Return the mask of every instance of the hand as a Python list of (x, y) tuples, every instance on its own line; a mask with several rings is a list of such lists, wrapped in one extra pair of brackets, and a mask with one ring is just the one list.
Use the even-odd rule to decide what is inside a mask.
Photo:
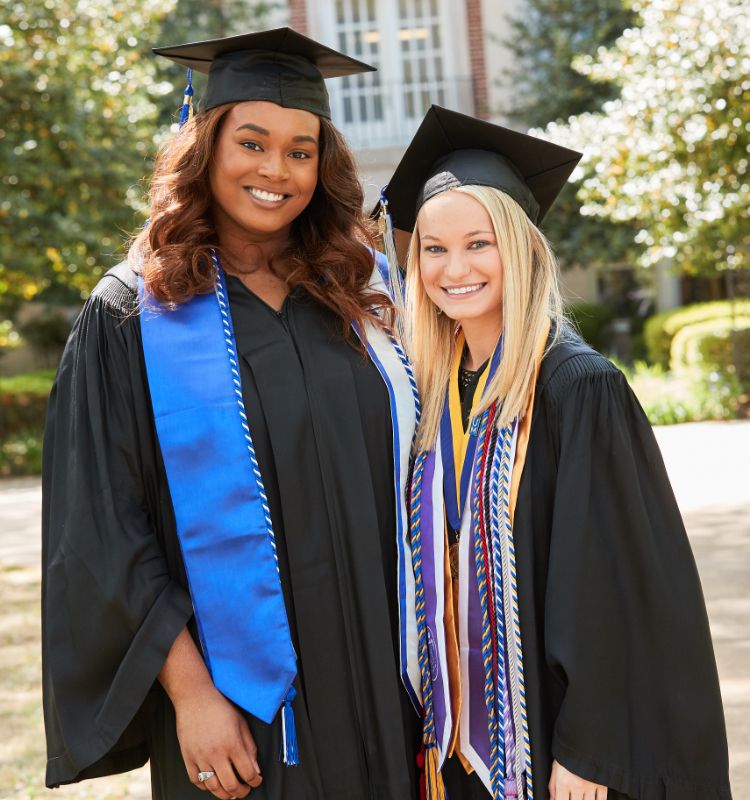
[[(176, 727), (182, 754), (190, 781), (201, 790), (207, 790), (222, 800), (245, 797), (262, 783), (255, 742), (242, 715), (213, 685), (204, 685), (188, 696), (175, 703)], [(216, 775), (203, 782), (198, 781), (199, 771), (214, 771)]]
[(606, 800), (608, 791), (606, 787), (582, 779), (572, 773), (556, 761), (553, 761), (551, 776), (548, 786), (551, 800)]

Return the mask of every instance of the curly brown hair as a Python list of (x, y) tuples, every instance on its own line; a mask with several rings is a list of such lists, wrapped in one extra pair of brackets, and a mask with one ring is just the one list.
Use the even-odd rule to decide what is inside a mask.
[[(130, 261), (143, 277), (146, 289), (154, 298), (170, 307), (213, 290), (214, 272), (210, 252), (214, 248), (221, 258), (222, 254), (212, 215), (213, 200), (209, 182), (209, 171), (219, 130), (233, 104), (227, 104), (198, 114), (167, 142), (157, 157), (149, 193), (151, 214), (149, 223), (133, 240), (129, 254)], [(291, 244), (282, 257), (291, 267), (287, 280), (290, 289), (300, 286), (340, 317), (345, 338), (350, 335), (352, 321), (359, 324), (372, 319), (374, 310), (391, 311), (390, 301), (383, 294), (367, 289), (374, 266), (372, 229), (363, 212), (363, 195), (353, 155), (342, 136), (329, 120), (321, 117), (319, 173), (312, 200), (292, 225)]]

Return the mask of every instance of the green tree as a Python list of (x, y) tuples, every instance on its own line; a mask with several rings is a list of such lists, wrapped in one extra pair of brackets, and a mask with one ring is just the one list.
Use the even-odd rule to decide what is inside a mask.
[(143, 58), (171, 5), (169, 0), (62, 0), (13, 0), (5, 6), (4, 22), (0, 27), (0, 170), (3, 191), (0, 201), (0, 296), (7, 313), (16, 304), (44, 293), (52, 299), (85, 293), (100, 274), (108, 253), (116, 251), (136, 223), (136, 184), (146, 170), (146, 158), (151, 154), (155, 123), (164, 94), (172, 93), (172, 85), (157, 80), (153, 59)]
[(651, 0), (635, 3), (642, 27), (626, 31), (611, 48), (576, 62), (582, 73), (595, 80), (614, 81), (621, 87), (621, 97), (606, 104), (600, 113), (579, 115), (562, 126), (553, 124), (546, 129), (551, 138), (572, 144), (586, 142), (585, 154), (581, 167), (586, 176), (579, 191), (583, 214), (638, 226), (637, 239), (645, 248), (641, 261), (647, 267), (666, 257), (688, 273), (710, 273), (726, 268), (740, 269), (750, 267), (750, 175), (750, 17), (745, 0)]
[[(116, 0), (9, 0), (0, 23), (0, 295), (0, 318), (10, 319), (19, 304), (34, 297), (60, 303), (85, 297), (102, 273), (122, 255), (122, 245), (145, 218), (142, 178), (150, 172), (157, 141), (176, 119), (185, 73), (173, 64), (151, 56), (150, 47), (252, 30), (261, 25), (272, 4), (221, 0)], [(201, 80), (195, 81), (199, 97)]]
[[(528, 0), (522, 6), (521, 15), (510, 21), (510, 34), (504, 44), (513, 55), (513, 68), (506, 73), (503, 80), (511, 88), (512, 105), (501, 112), (516, 124), (528, 128), (542, 128), (555, 120), (566, 120), (572, 115), (599, 110), (605, 102), (616, 97), (620, 89), (612, 82), (594, 81), (573, 68), (574, 59), (583, 54), (594, 54), (600, 47), (612, 44), (623, 31), (634, 22), (634, 14), (623, 0)], [(581, 203), (576, 197), (577, 185), (568, 183), (542, 227), (554, 245), (558, 256), (564, 265), (580, 264), (584, 266), (627, 260), (633, 252), (633, 235), (628, 226), (598, 221), (594, 224), (580, 215)], [(572, 142), (571, 147), (582, 149), (584, 142)]]

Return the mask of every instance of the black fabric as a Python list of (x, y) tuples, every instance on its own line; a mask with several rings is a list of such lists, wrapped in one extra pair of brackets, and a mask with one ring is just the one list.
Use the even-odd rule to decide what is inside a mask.
[(512, 162), (501, 154), (485, 150), (465, 149), (454, 151), (439, 159), (432, 167), (430, 175), (418, 195), (416, 210), (417, 214), (423, 204), (432, 197), (444, 191), (461, 186), (474, 185), (488, 186), (501, 190), (515, 200), (533, 222), (537, 222), (539, 214), (539, 204), (517, 169)]
[[(685, 531), (652, 429), (623, 375), (610, 362), (577, 339), (558, 342), (544, 358), (538, 380), (525, 467), (519, 487), (514, 526), (525, 678), (536, 800), (549, 800), (548, 782), (553, 758), (581, 777), (609, 787), (608, 800), (729, 800), (728, 756), (720, 692), (701, 587)], [(488, 796), (476, 774), (468, 775), (454, 757), (444, 771), (450, 800), (477, 800)]]
[(153, 52), (192, 69), (210, 74), (208, 83), (200, 104), (201, 110), (207, 110), (223, 104), (254, 100), (270, 101), (287, 108), (298, 108), (330, 119), (329, 97), (323, 79), (351, 75), (375, 70), (375, 68), (332, 49), (287, 27), (166, 47), (153, 48)]
[[(288, 298), (280, 315), (229, 276), (228, 287), (241, 366), (243, 394), (275, 526), (285, 600), (299, 662), (295, 708), (301, 766), (289, 769), (279, 763), (280, 719), (268, 725), (248, 716), (265, 782), (252, 796), (259, 798), (416, 798), (415, 760), (420, 738), (419, 722), (399, 681), (395, 524), (388, 392), (371, 360), (341, 339), (338, 320), (302, 292)], [(45, 712), (49, 756), (47, 782), (50, 786), (137, 767), (150, 756), (154, 800), (206, 797), (188, 781), (179, 750), (171, 705), (155, 678), (177, 633), (187, 622), (195, 636), (190, 601), (164, 471), (154, 431), (137, 316), (122, 316), (134, 303), (134, 275), (122, 264), (101, 282), (76, 323), (64, 355), (51, 400), (45, 447), (44, 494), (44, 648)]]
[[(425, 116), (383, 192), (394, 228), (410, 232), (414, 229), (418, 210), (424, 202), (438, 191), (461, 185), (476, 184), (492, 186), (505, 192), (520, 204), (533, 223), (539, 224), (564, 186), (581, 157), (581, 153), (529, 135), (432, 104)], [(372, 212), (375, 216), (380, 208), (380, 202)]]
[(535, 778), (535, 796), (544, 800), (553, 757), (572, 772), (636, 800), (729, 800), (730, 795), (726, 738), (717, 673), (699, 578), (683, 524), (651, 426), (622, 373), (579, 340), (557, 344), (543, 362), (536, 395), (525, 468), (520, 483), (514, 525), (524, 661)]

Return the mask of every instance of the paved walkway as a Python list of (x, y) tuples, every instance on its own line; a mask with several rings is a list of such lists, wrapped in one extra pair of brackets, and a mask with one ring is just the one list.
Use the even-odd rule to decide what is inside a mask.
[[(686, 524), (701, 575), (715, 646), (727, 719), (733, 792), (735, 800), (750, 798), (750, 624), (750, 422), (698, 423), (658, 428), (656, 433)], [(0, 567), (14, 565), (38, 565), (40, 556), (39, 535), (40, 487), (36, 478), (0, 481)], [(145, 800), (148, 785), (140, 782), (136, 792), (129, 795), (132, 800)]]

